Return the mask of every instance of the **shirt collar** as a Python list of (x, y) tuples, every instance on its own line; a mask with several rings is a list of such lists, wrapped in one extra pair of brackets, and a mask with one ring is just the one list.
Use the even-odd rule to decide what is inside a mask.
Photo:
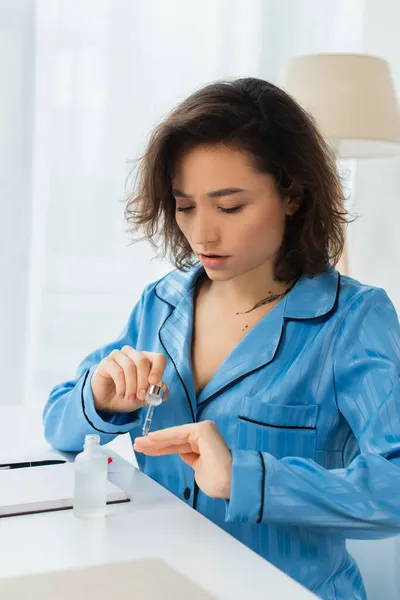
[[(302, 275), (285, 298), (284, 319), (312, 319), (320, 317), (331, 311), (336, 305), (339, 289), (340, 273), (329, 265), (329, 271), (315, 276)], [(169, 273), (156, 284), (155, 292), (158, 297), (175, 308), (186, 295), (192, 292), (197, 280), (204, 271), (204, 267), (200, 265), (189, 268), (183, 271), (177, 269)]]

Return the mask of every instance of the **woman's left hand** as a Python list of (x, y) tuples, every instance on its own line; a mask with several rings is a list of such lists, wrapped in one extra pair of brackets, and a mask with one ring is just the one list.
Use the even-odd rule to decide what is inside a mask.
[(180, 458), (193, 468), (197, 485), (207, 495), (211, 497), (228, 499), (230, 495), (232, 471), (232, 458), (231, 453), (214, 422), (210, 421), (203, 422), (168, 428), (149, 433), (146, 437), (139, 437), (135, 439), (134, 450), (150, 456), (158, 456), (170, 454), (179, 454)]

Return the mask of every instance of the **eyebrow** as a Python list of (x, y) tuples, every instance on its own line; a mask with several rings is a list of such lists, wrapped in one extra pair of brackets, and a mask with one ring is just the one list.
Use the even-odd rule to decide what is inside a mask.
[[(248, 191), (245, 189), (233, 187), (227, 187), (229, 188), (224, 188), (217, 190), (212, 191), (207, 193), (208, 198), (218, 198), (226, 196), (230, 196), (242, 192)], [(190, 198), (191, 196), (176, 188), (172, 188), (172, 193), (175, 197), (186, 198)]]

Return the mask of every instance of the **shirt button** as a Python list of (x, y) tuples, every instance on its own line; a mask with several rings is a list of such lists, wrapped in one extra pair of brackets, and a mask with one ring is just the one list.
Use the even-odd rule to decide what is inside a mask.
[(186, 487), (188, 488), (185, 488), (184, 492), (183, 496), (184, 495), (185, 500), (188, 500), (190, 498), (191, 492), (190, 488)]

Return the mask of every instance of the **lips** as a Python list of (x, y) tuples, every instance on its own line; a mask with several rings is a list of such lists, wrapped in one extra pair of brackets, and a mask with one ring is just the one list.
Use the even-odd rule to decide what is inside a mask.
[(200, 254), (199, 257), (204, 266), (208, 268), (218, 268), (224, 266), (227, 261), (229, 257), (230, 256), (213, 256)]
[(202, 256), (206, 258), (225, 258), (229, 255), (210, 254), (199, 254), (199, 256)]

